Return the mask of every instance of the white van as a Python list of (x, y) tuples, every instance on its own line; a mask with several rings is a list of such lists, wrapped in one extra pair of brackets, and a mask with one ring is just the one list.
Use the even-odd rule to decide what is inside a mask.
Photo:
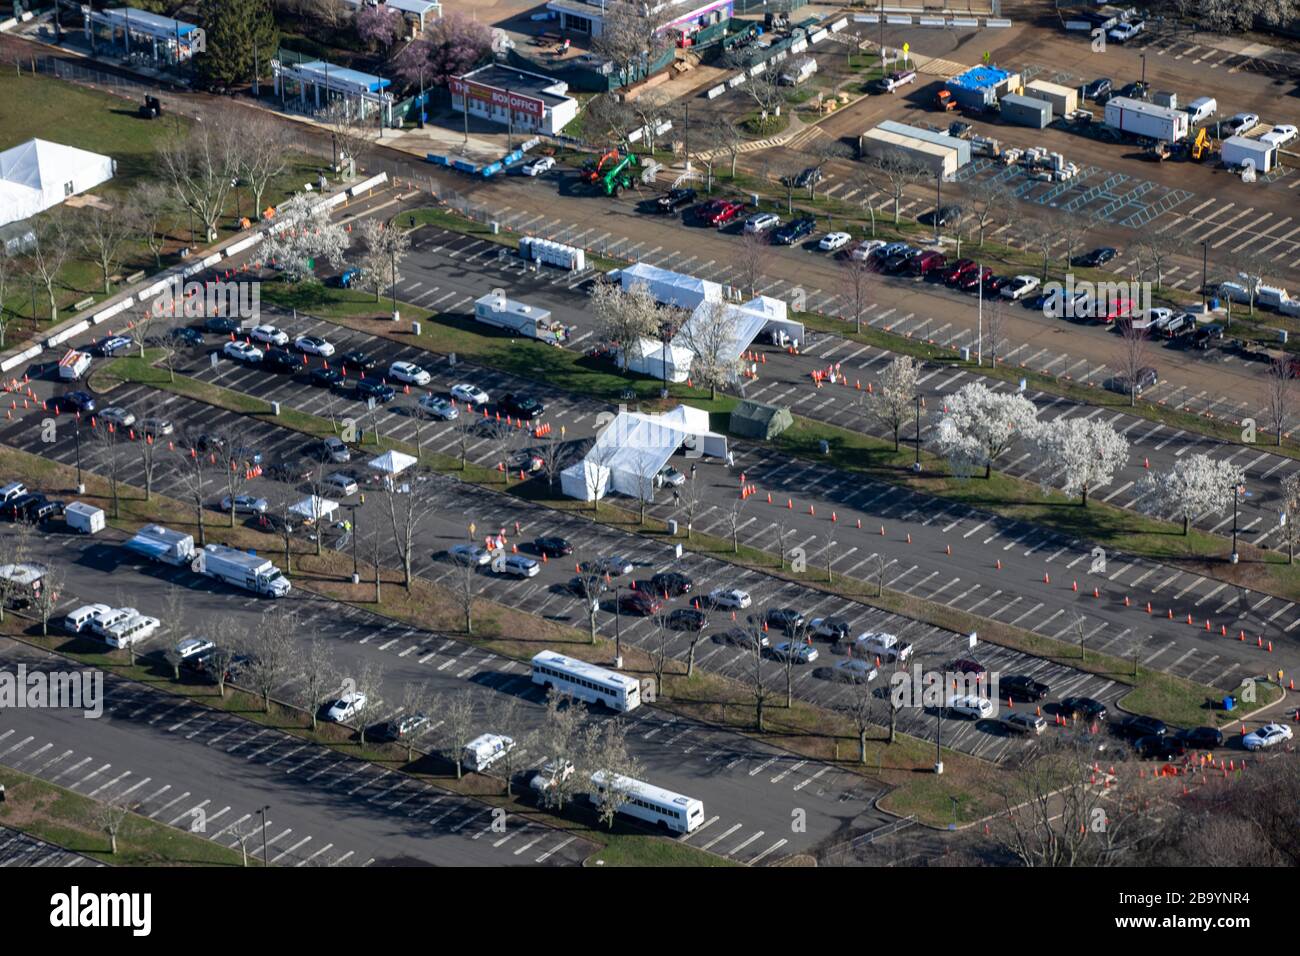
[(99, 611), (92, 615), (88, 623), (91, 630), (102, 637), (106, 637), (109, 629), (139, 614), (137, 609), (128, 607), (120, 608), (111, 608), (105, 606), (103, 610)]
[(108, 645), (115, 648), (125, 648), (144, 640), (154, 634), (160, 626), (161, 622), (155, 618), (139, 614), (135, 614), (107, 629), (105, 636), (105, 640)]
[(103, 604), (87, 604), (79, 607), (68, 613), (64, 618), (63, 625), (64, 630), (72, 634), (79, 634), (101, 616), (111, 612), (112, 608)]
[(1212, 97), (1201, 97), (1186, 105), (1185, 110), (1189, 116), (1189, 125), (1194, 126), (1206, 121), (1217, 113), (1217, 100)]
[(1250, 299), (1250, 293), (1246, 286), (1240, 283), (1234, 282), (1221, 282), (1218, 287), (1218, 293), (1220, 297), (1239, 303), (1249, 303)]
[(486, 733), (469, 742), (464, 749), (461, 761), (472, 771), (479, 772), (486, 769), (515, 747), (513, 738), (501, 735)]
[(58, 377), (64, 381), (77, 381), (89, 369), (92, 363), (91, 356), (87, 353), (72, 349), (67, 352), (58, 362)]

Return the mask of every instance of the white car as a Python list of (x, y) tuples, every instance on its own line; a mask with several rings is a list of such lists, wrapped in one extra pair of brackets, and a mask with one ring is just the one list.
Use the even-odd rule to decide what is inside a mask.
[(333, 493), (343, 497), (347, 497), (358, 492), (359, 486), (353, 475), (343, 472), (335, 472), (326, 477), (324, 481), (325, 486)]
[(820, 240), (818, 247), (820, 250), (829, 252), (839, 250), (848, 244), (852, 238), (849, 233), (837, 231), (829, 233)]
[(750, 607), (753, 602), (748, 592), (739, 589), (717, 588), (709, 593), (708, 598), (710, 603), (716, 607), (743, 609)]
[(1256, 127), (1259, 123), (1259, 115), (1247, 112), (1239, 112), (1223, 123), (1235, 135), (1244, 136)]
[(509, 555), (504, 558), (499, 566), (494, 565), (493, 569), (496, 573), (526, 578), (536, 576), (540, 571), (540, 562), (523, 555)]
[(778, 227), (781, 223), (780, 217), (774, 213), (766, 212), (753, 215), (744, 221), (743, 230), (744, 234), (759, 234)]
[(118, 406), (111, 406), (102, 410), (99, 414), (99, 418), (104, 421), (119, 427), (128, 427), (132, 425), (136, 422), (136, 417), (128, 410)]
[(451, 387), (450, 393), (454, 398), (472, 405), (479, 405), (489, 403), (490, 395), (482, 389), (469, 383), (459, 383)]
[(337, 699), (326, 711), (325, 718), (333, 722), (340, 723), (360, 713), (365, 707), (367, 703), (367, 696), (361, 692), (353, 691)]
[(554, 168), (556, 162), (553, 157), (546, 156), (538, 158), (526, 164), (521, 168), (521, 172), (525, 175), (530, 176), (537, 176)]
[(302, 335), (294, 340), (294, 346), (303, 353), (325, 357), (335, 355), (335, 346), (327, 340), (316, 336)]
[(817, 649), (808, 644), (801, 642), (785, 642), (775, 646), (772, 650), (773, 656), (782, 661), (792, 658), (795, 663), (806, 664), (817, 660), (819, 656)]
[(1136, 20), (1119, 24), (1108, 32), (1108, 36), (1113, 40), (1120, 42), (1125, 42), (1134, 37), (1144, 30), (1145, 25), (1144, 21)]
[(856, 261), (870, 261), (873, 256), (880, 250), (886, 247), (889, 243), (885, 240), (875, 239), (864, 241), (854, 248), (850, 254), (850, 258)]
[(667, 465), (656, 474), (655, 479), (657, 486), (662, 487), (666, 485), (673, 487), (679, 487), (684, 485), (686, 481), (685, 475), (673, 466)]
[(1266, 133), (1260, 137), (1261, 141), (1267, 142), (1279, 147), (1286, 145), (1296, 139), (1298, 132), (1296, 125), (1282, 124), (1284, 125), (1275, 125)]
[(274, 326), (269, 324), (254, 327), (249, 334), (250, 338), (259, 342), (276, 346), (286, 346), (290, 340), (288, 334)]
[(1269, 723), (1243, 736), (1243, 746), (1251, 752), (1274, 746), (1284, 741), (1291, 740), (1293, 736), (1292, 728), (1287, 725), (1276, 723)]
[(868, 683), (878, 677), (878, 670), (870, 661), (854, 658), (849, 658), (840, 661), (835, 664), (832, 670), (833, 675), (836, 680), (852, 683)]
[(976, 719), (984, 719), (992, 716), (994, 711), (993, 703), (988, 699), (974, 695), (954, 695), (947, 698), (946, 709), (949, 713)]
[(458, 563), (474, 566), (480, 566), (488, 564), (491, 559), (491, 553), (485, 548), (470, 544), (457, 544), (448, 549), (449, 556)]
[(227, 358), (246, 363), (257, 363), (262, 361), (264, 354), (262, 350), (244, 341), (228, 341), (223, 346), (223, 353)]
[(1001, 289), (1001, 295), (1013, 301), (1017, 301), (1033, 293), (1041, 285), (1041, 281), (1037, 276), (1027, 275), (1017, 275)]
[(176, 646), (175, 651), (178, 657), (184, 660), (212, 649), (216, 646), (214, 642), (204, 637), (191, 637), (182, 640)]
[(444, 420), (451, 420), (458, 417), (459, 411), (449, 400), (441, 396), (425, 395), (418, 400), (418, 407), (426, 414)]
[(412, 363), (401, 361), (395, 361), (389, 366), (388, 377), (397, 381), (418, 386), (426, 386), (431, 380), (431, 375), (421, 367)]

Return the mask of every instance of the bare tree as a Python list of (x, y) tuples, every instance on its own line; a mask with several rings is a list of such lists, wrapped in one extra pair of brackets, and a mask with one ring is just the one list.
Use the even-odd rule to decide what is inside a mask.
[[(984, 310), (984, 321), (987, 331), (988, 350), (990, 354), (990, 367), (997, 368), (998, 355), (1002, 352), (1004, 344), (1004, 331), (1007, 324), (1007, 317), (1001, 296), (985, 299)], [(982, 366), (982, 352), (979, 358)]]
[(1162, 289), (1164, 274), (1170, 259), (1185, 246), (1185, 237), (1172, 231), (1148, 231), (1143, 234), (1138, 243), (1139, 256), (1154, 272), (1156, 290)]
[(968, 213), (978, 230), (978, 246), (983, 249), (987, 229), (996, 212), (1010, 208), (1010, 195), (1003, 185), (995, 180), (981, 179), (971, 184), (967, 190), (969, 209)]
[(290, 152), (290, 142), (283, 124), (267, 114), (254, 112), (251, 116), (241, 118), (239, 139), (234, 158), (239, 177), (251, 194), (253, 210), (252, 220), (257, 221), (263, 208), (262, 203), (270, 184), (288, 168)]
[(571, 697), (551, 689), (547, 694), (545, 715), (540, 740), (548, 755), (555, 772), (541, 792), (540, 798), (543, 805), (561, 812), (583, 786), (584, 741), (583, 728), (586, 715), (585, 707)]
[(748, 686), (755, 709), (755, 728), (760, 733), (766, 733), (765, 714), (767, 705), (772, 696), (771, 688), (767, 684), (763, 667), (764, 661), (764, 644), (767, 640), (765, 626), (761, 618), (749, 614), (746, 619), (745, 631), (750, 659), (748, 663), (749, 675)]
[(99, 471), (108, 479), (112, 508), (112, 518), (120, 518), (120, 487), (124, 464), (124, 451), (120, 430), (112, 423), (102, 423), (92, 430), (93, 437), (92, 456), (96, 463)]
[(165, 139), (157, 154), (157, 171), (181, 207), (190, 213), (204, 228), (205, 242), (214, 241), (217, 235), (217, 227), (238, 172), (239, 133), (230, 129), (217, 129), (204, 124), (196, 124), (187, 135)]
[(162, 267), (161, 254), (167, 238), (166, 227), (175, 211), (175, 202), (173, 196), (165, 186), (155, 181), (146, 181), (132, 191), (128, 207), (134, 214), (133, 237), (144, 243), (153, 255), (156, 270)]
[(341, 98), (336, 99), (321, 111), (318, 118), (329, 131), (337, 154), (335, 158), (335, 169), (346, 176), (354, 175), (356, 163), (369, 142), (371, 131), (371, 125), (362, 119), (355, 103)]
[(1290, 418), (1293, 402), (1293, 384), (1292, 365), (1290, 356), (1283, 354), (1272, 359), (1265, 384), (1265, 406), (1272, 430), (1275, 432), (1276, 446), (1281, 447), (1285, 429)]
[(711, 624), (711, 613), (716, 610), (711, 602), (696, 597), (690, 604), (701, 616), (698, 627), (691, 627), (688, 636), (688, 647), (686, 676), (690, 678), (694, 675), (695, 657), (697, 648)]
[[(30, 554), (30, 547), (33, 529), (29, 523), (18, 522), (5, 534), (0, 536), (0, 564), (23, 564)], [(15, 578), (7, 576), (0, 576), (0, 623), (4, 622), (5, 611), (11, 600), (21, 591), (21, 586)]]
[(736, 178), (738, 159), (743, 145), (748, 142), (742, 130), (730, 119), (723, 118), (716, 121), (712, 127), (716, 130), (720, 147), (728, 153), (730, 165), (730, 177), (733, 182)]
[(628, 0), (608, 0), (603, 6), (601, 35), (592, 41), (595, 51), (613, 61), (619, 68), (627, 83), (649, 74), (650, 67), (671, 41), (671, 31), (664, 29), (672, 15), (665, 6), (651, 7)]
[(1073, 263), (1076, 250), (1080, 248), (1086, 236), (1091, 224), (1090, 220), (1081, 218), (1071, 213), (1062, 213), (1054, 217), (1053, 227), (1056, 233), (1056, 241), (1064, 243), (1063, 260), (1067, 268)]
[(778, 546), (779, 560), (779, 569), (784, 570), (787, 551), (787, 540), (790, 533), (794, 529), (787, 525), (786, 521), (783, 519), (774, 523), (773, 527), (776, 533), (776, 541)]
[(93, 812), (94, 824), (109, 838), (109, 853), (116, 855), (118, 848), (118, 838), (132, 810), (132, 806), (124, 795), (119, 794), (102, 801), (97, 802)]
[(1049, 273), (1052, 249), (1058, 240), (1057, 224), (1032, 216), (1022, 218), (1020, 231), (1027, 249), (1042, 256), (1041, 279), (1046, 282)]
[(760, 112), (760, 129), (765, 127), (769, 117), (780, 117), (786, 93), (779, 83), (779, 67), (769, 61), (768, 66), (756, 75), (750, 75), (739, 89), (750, 98)]
[(878, 552), (873, 555), (875, 562), (875, 574), (877, 582), (876, 595), (878, 599), (882, 597), (885, 583), (884, 578), (887, 565), (883, 552)]
[(1242, 248), (1238, 248), (1226, 256), (1226, 267), (1235, 273), (1245, 287), (1248, 298), (1249, 313), (1253, 318), (1259, 290), (1265, 283), (1268, 269), (1272, 266), (1272, 258), (1249, 246)]
[(571, 583), (570, 589), (575, 599), (582, 602), (584, 616), (587, 620), (590, 643), (593, 647), (597, 644), (600, 595), (606, 590), (606, 575), (601, 569), (597, 562), (585, 562), (578, 565), (576, 574)]
[(692, 539), (696, 515), (706, 496), (706, 490), (702, 481), (698, 485), (692, 475), (678, 490), (678, 507), (684, 509), (686, 520), (686, 532), (688, 541)]
[(421, 482), (422, 473), (416, 473), (400, 485), (393, 479), (385, 483), (381, 494), (384, 500), (403, 573), (403, 586), (409, 594), (414, 578), (414, 559), (417, 549), (416, 540), (421, 528), (442, 505), (429, 482)]
[[(788, 629), (784, 632), (788, 644), (787, 651), (782, 660), (786, 689), (786, 709), (793, 708), (793, 687), (795, 666), (799, 659), (797, 646), (810, 642), (807, 623)], [(823, 548), (827, 558), (828, 577), (830, 564), (830, 545), (835, 544), (828, 539)]]
[(216, 459), (214, 454), (206, 452), (200, 453), (195, 446), (195, 439), (182, 439), (182, 445), (186, 452), (172, 460), (171, 467), (177, 478), (176, 486), (181, 497), (194, 507), (199, 546), (204, 548), (206, 541), (204, 514), (207, 503), (208, 488), (211, 481)]
[(554, 493), (560, 481), (560, 475), (564, 468), (568, 466), (569, 448), (563, 440), (551, 439), (548, 435), (535, 450), (543, 465), (542, 471), (546, 478), (549, 491)]
[(653, 627), (653, 637), (650, 652), (655, 679), (656, 693), (662, 696), (665, 694), (664, 679), (668, 664), (671, 659), (672, 626), (670, 619), (670, 612), (663, 610), (653, 615), (651, 620)]
[(95, 203), (80, 210), (76, 223), (76, 237), (79, 245), (89, 260), (100, 270), (104, 294), (111, 292), (111, 278), (122, 258), (123, 251), (128, 241), (136, 231), (135, 224), (137, 213), (129, 207), (130, 194), (125, 198), (108, 207)]
[(809, 176), (807, 184), (809, 199), (815, 201), (817, 186), (821, 180), (820, 172), (827, 163), (836, 160), (847, 160), (853, 158), (855, 151), (839, 139), (828, 139), (824, 138), (816, 141), (813, 151), (819, 161), (816, 166), (819, 175)]
[(56, 567), (47, 567), (40, 583), (40, 588), (33, 593), (33, 602), (34, 608), (40, 619), (43, 636), (48, 636), (48, 625), (63, 595), (64, 583), (64, 574)]
[(626, 291), (620, 284), (611, 282), (594, 285), (590, 300), (590, 311), (595, 320), (596, 334), (602, 343), (610, 349), (625, 349), (641, 338), (656, 336), (664, 316), (658, 304), (645, 285), (639, 282)]
[(591, 726), (585, 749), (584, 771), (589, 769), (593, 775), (597, 816), (611, 830), (620, 809), (632, 798), (628, 782), (642, 775), (641, 765), (630, 752), (627, 745), (627, 728), (622, 720), (608, 720), (601, 727)]
[(773, 252), (768, 236), (760, 232), (747, 232), (742, 234), (740, 245), (734, 264), (738, 271), (739, 283), (746, 289), (751, 298), (758, 294), (759, 284), (768, 276)]
[(928, 176), (927, 171), (913, 160), (897, 152), (889, 151), (876, 158), (869, 170), (869, 180), (888, 195), (893, 204), (893, 222), (896, 227), (900, 220), (902, 200), (908, 187)]
[(360, 746), (365, 747), (367, 728), (371, 715), (377, 712), (383, 702), (384, 672), (381, 664), (371, 659), (366, 659), (358, 672), (355, 683), (357, 692), (363, 697), (356, 714)]
[(0, 252), (0, 350), (6, 346), (8, 328), (12, 321), (17, 318), (17, 312), (6, 309), (5, 304), (9, 298), (9, 292), (18, 277), (16, 270), (16, 259)]
[(311, 636), (300, 650), (300, 675), (295, 687), (298, 704), (309, 712), (313, 732), (318, 728), (318, 713), (331, 688), (338, 686), (340, 676), (331, 645), (317, 636)]
[(867, 750), (868, 734), (876, 725), (875, 719), (876, 701), (869, 681), (862, 680), (853, 684), (848, 695), (839, 708), (851, 722), (857, 735), (859, 754), (859, 763), (863, 765), (867, 764)]
[(474, 609), (477, 598), (478, 566), (470, 561), (458, 561), (453, 571), (454, 593), (464, 624), (466, 636), (473, 635)]
[(467, 688), (451, 695), (444, 710), (447, 742), (452, 752), (449, 757), (456, 765), (457, 780), (463, 777), (463, 752), (473, 735), (474, 715), (472, 693)]
[[(144, 497), (146, 502), (151, 501), (154, 481), (159, 461), (158, 456), (166, 439), (143, 431), (136, 439), (144, 481)], [(146, 402), (142, 419), (150, 417), (161, 418), (161, 406), (155, 399)]]
[(744, 507), (748, 499), (737, 497), (733, 502), (731, 507), (727, 513), (727, 520), (729, 533), (733, 547), (733, 554), (739, 554), (739, 534), (741, 527), (747, 522), (742, 522)]
[(1128, 322), (1121, 325), (1121, 343), (1118, 362), (1123, 382), (1130, 399), (1130, 406), (1135, 406), (1140, 386), (1139, 378), (1141, 370), (1147, 365), (1147, 334), (1145, 329), (1137, 328), (1134, 323)]
[(504, 701), (495, 708), (494, 719), (504, 735), (513, 742), (513, 746), (507, 747), (499, 759), (505, 781), (505, 793), (507, 797), (512, 795), (513, 779), (520, 762), (531, 748), (538, 735), (537, 730), (533, 728), (518, 697), (514, 695), (507, 695)]
[(862, 330), (862, 317), (868, 306), (873, 272), (870, 266), (865, 260), (851, 256), (844, 260), (840, 275), (840, 296), (847, 305), (849, 318), (854, 324), (855, 333), (860, 334)]
[(476, 436), (479, 420), (475, 417), (473, 405), (465, 404), (456, 418), (452, 420), (452, 435), (462, 471), (466, 471), (468, 464), (468, 451)]
[(211, 636), (215, 646), (208, 651), (204, 661), (205, 671), (216, 685), (220, 697), (224, 699), (226, 686), (233, 667), (243, 651), (251, 650), (248, 629), (241, 621), (232, 617), (227, 616), (219, 618), (214, 624)]
[[(61, 273), (70, 253), (72, 238), (69, 225), (61, 211), (51, 211), (35, 217), (31, 220), (30, 241), (26, 248), (28, 271), (30, 275), (45, 291), (50, 313), (50, 321), (54, 322), (58, 316), (58, 305), (56, 295), (56, 285), (60, 283)], [(34, 322), (38, 316), (32, 315)]]
[(246, 648), (248, 659), (245, 669), (251, 688), (262, 698), (263, 712), (270, 713), (271, 694), (293, 677), (299, 655), (298, 631), (299, 621), (296, 609), (282, 603), (276, 605), (264, 615), (256, 634), (248, 636)]

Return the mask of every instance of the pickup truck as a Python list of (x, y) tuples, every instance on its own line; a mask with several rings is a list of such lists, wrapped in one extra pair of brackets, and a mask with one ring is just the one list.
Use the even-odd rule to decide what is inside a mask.
[(855, 642), (855, 654), (860, 657), (880, 657), (882, 661), (892, 661), (905, 662), (912, 654), (912, 644), (901, 642), (897, 636), (883, 632), (867, 632), (858, 636)]
[(916, 81), (916, 70), (904, 70), (894, 72), (882, 78), (879, 82), (879, 87), (883, 92), (892, 93), (901, 87)]

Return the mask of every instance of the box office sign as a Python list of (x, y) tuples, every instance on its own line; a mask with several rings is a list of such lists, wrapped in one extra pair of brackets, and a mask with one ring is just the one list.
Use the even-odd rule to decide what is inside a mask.
[(495, 107), (525, 113), (538, 119), (543, 118), (545, 106), (542, 100), (510, 92), (457, 78), (451, 78), (450, 87), (453, 94), (463, 96), (468, 89), (468, 96), (476, 100), (489, 102)]

